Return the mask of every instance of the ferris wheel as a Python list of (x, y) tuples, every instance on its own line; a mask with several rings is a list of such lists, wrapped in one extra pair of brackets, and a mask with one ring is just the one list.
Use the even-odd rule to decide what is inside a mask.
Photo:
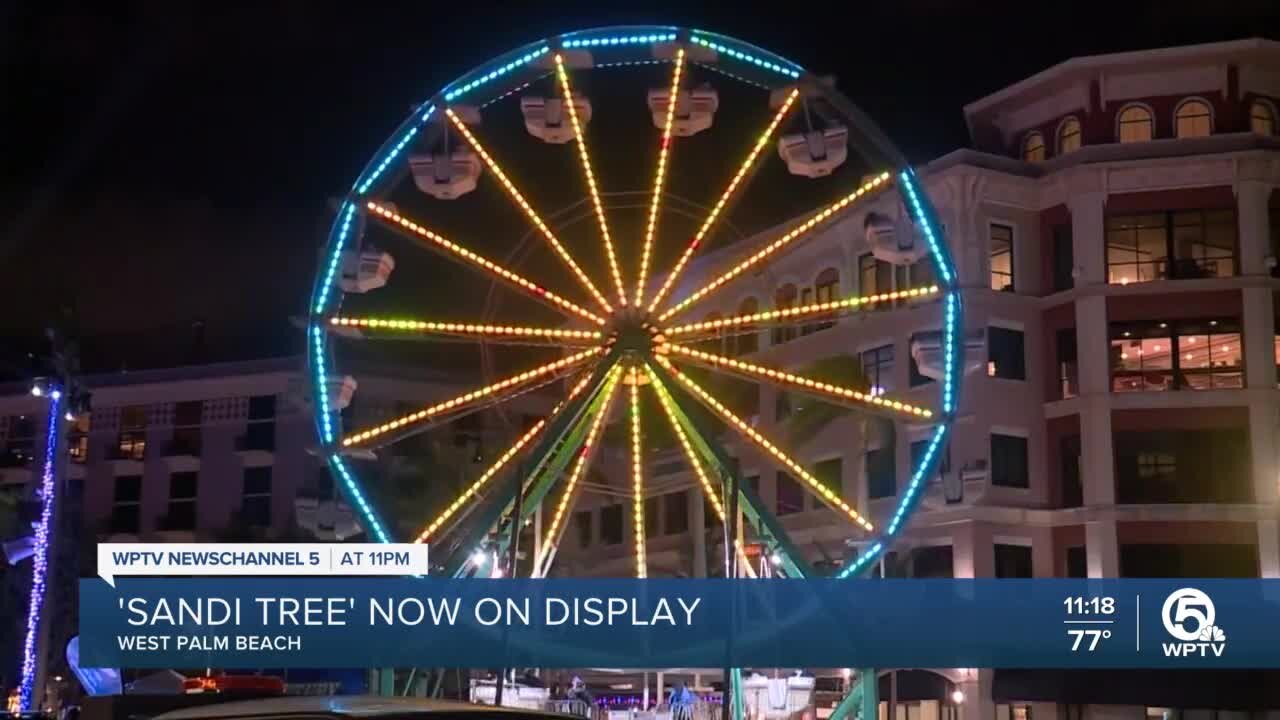
[[(648, 463), (644, 422), (664, 422), (716, 518), (726, 526), (726, 576), (757, 575), (744, 545), (762, 546), (773, 576), (804, 577), (815, 573), (725, 450), (724, 433), (780, 466), (847, 523), (857, 550), (835, 574), (844, 579), (867, 571), (901, 533), (938, 465), (956, 410), (964, 353), (958, 280), (944, 237), (919, 179), (883, 133), (826, 79), (766, 50), (720, 34), (670, 26), (626, 26), (570, 32), (526, 45), (466, 72), (415, 109), (370, 161), (338, 208), (309, 303), (308, 359), (321, 452), (371, 540), (431, 542), (444, 576), (494, 575), (495, 565), (537, 506), (552, 509), (529, 573), (545, 578), (610, 422), (625, 439), (625, 484), (636, 577), (647, 577), (645, 518)], [(853, 411), (927, 429), (926, 441), (888, 515), (876, 523), (720, 397), (707, 378), (722, 374), (808, 396)], [(412, 538), (396, 537), (361, 482), (361, 462), (381, 449), (473, 412), (499, 407), (537, 388), (560, 397), (551, 412), (524, 429)], [(714, 341), (847, 322), (852, 316), (907, 303), (937, 318), (927, 342), (912, 344), (913, 358), (937, 382), (907, 399), (865, 383), (853, 387), (757, 357), (755, 341), (726, 353)], [(371, 425), (346, 427), (341, 416), (360, 379), (343, 373), (343, 356), (354, 343), (369, 353), (404, 340), (530, 346), (550, 357), (514, 373), (495, 373), (481, 386)], [(925, 265), (927, 282), (862, 295), (801, 297), (795, 302), (708, 315), (706, 309), (836, 225), (857, 228), (853, 241), (890, 268)], [(459, 308), (435, 318), (373, 300), (397, 285), (429, 289), (433, 274), (405, 277), (414, 267), (381, 248), (386, 243), (431, 257), (430, 274), (460, 268), (525, 298), (529, 310), (505, 307), (505, 320)], [(524, 234), (547, 253), (542, 268), (512, 263), (511, 243), (494, 245), (493, 238)], [(761, 230), (745, 236), (736, 226), (739, 210)], [(526, 320), (549, 309), (545, 324)]]

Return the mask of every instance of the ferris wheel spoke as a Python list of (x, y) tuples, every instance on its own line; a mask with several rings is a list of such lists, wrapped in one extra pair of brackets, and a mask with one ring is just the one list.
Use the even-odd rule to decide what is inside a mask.
[(446, 113), (459, 133), (465, 138), (488, 169), (499, 181), (508, 194), (543, 236), (561, 260), (605, 312), (612, 312), (612, 306), (600, 292), (564, 246), (554, 232), (532, 206), (494, 158), (455, 112), (451, 109), (446, 109)]
[(437, 532), (465, 507), (487, 484), (498, 473), (531, 442), (541, 434), (551, 420), (563, 410), (567, 404), (586, 388), (590, 380), (590, 374), (584, 374), (580, 380), (572, 386), (566, 398), (553, 407), (548, 416), (539, 420), (522, 434), (514, 443), (447, 507), (435, 518), (425, 526), (414, 542), (419, 543), (425, 542), (436, 536)]
[(802, 392), (855, 409), (875, 411), (899, 419), (905, 417), (924, 419), (933, 418), (934, 412), (927, 408), (899, 401), (871, 392), (866, 392), (780, 370), (775, 369), (696, 349), (673, 344), (665, 346), (671, 353), (707, 368), (777, 385)]
[(604, 399), (594, 418), (583, 443), (577, 451), (577, 456), (558, 503), (550, 525), (545, 533), (539, 554), (534, 563), (534, 577), (544, 577), (550, 569), (565, 527), (563, 522), (569, 509), (573, 504), (577, 495), (577, 486), (593, 459), (599, 434), (609, 414), (617, 384), (621, 376), (621, 369), (615, 366), (604, 390)]
[(401, 215), (387, 206), (371, 201), (365, 205), (371, 217), (377, 218), (387, 227), (415, 242), (464, 262), (471, 267), (484, 271), (537, 300), (547, 303), (560, 310), (601, 325), (606, 322), (603, 318), (518, 274), (448, 239)]
[(663, 333), (669, 338), (684, 337), (691, 339), (704, 337), (713, 334), (739, 334), (759, 331), (759, 326), (794, 324), (798, 322), (831, 320), (854, 313), (860, 310), (871, 309), (884, 303), (933, 296), (940, 292), (938, 285), (924, 287), (865, 296), (857, 296), (832, 301), (822, 302), (678, 325), (666, 328)]
[[(678, 441), (687, 460), (702, 488), (705, 500), (711, 504), (717, 517), (727, 526), (728, 518), (721, 496), (710, 480), (702, 463), (683, 428), (676, 417), (669, 398), (659, 380), (646, 365), (650, 381), (664, 414)], [(755, 578), (756, 574), (747, 557), (741, 542), (737, 537), (733, 541), (736, 555), (749, 577)]]
[(653, 313), (672, 288), (688, 262), (703, 243), (710, 230), (739, 186), (749, 174), (760, 154), (793, 105), (799, 94), (799, 89), (793, 89), (750, 150), (733, 177), (674, 266), (649, 304), (648, 312)]
[(724, 420), (738, 432), (782, 464), (805, 484), (825, 504), (848, 517), (852, 522), (869, 532), (874, 529), (871, 523), (843, 500), (840, 496), (822, 483), (780, 448), (727, 408), (711, 394), (678, 369), (666, 358), (660, 355), (655, 358), (667, 370), (701, 402)]
[(647, 578), (647, 562), (645, 541), (644, 500), (644, 485), (642, 436), (639, 397), (639, 380), (637, 371), (634, 366), (628, 370), (629, 394), (629, 414), (631, 453), (631, 465), (633, 520), (633, 532), (637, 578)]
[(439, 338), (472, 339), (502, 344), (573, 345), (598, 344), (604, 337), (602, 332), (590, 330), (432, 321), (412, 319), (345, 316), (337, 315), (329, 318), (328, 325), (333, 332), (365, 339), (435, 339)]
[(678, 48), (673, 65), (672, 77), (669, 91), (667, 111), (659, 151), (652, 196), (646, 225), (639, 270), (636, 281), (635, 302), (636, 307), (642, 307), (645, 287), (649, 279), (648, 274), (654, 234), (657, 226), (658, 214), (666, 176), (674, 121), (681, 78), (685, 65), (685, 48)]
[(805, 221), (772, 241), (730, 269), (724, 272), (666, 310), (658, 316), (659, 321), (665, 321), (682, 311), (757, 265), (767, 258), (773, 256), (810, 232), (856, 200), (877, 189), (890, 180), (891, 175), (885, 171), (833, 203), (809, 216)]
[(565, 68), (562, 56), (558, 52), (554, 58), (557, 75), (564, 99), (564, 104), (575, 134), (579, 157), (600, 229), (602, 240), (606, 253), (610, 273), (617, 292), (620, 305), (627, 306), (627, 296), (601, 198), (592, 168), (586, 140), (574, 101), (568, 72)]
[(352, 434), (342, 438), (341, 443), (344, 448), (366, 445), (370, 440), (456, 412), (476, 403), (502, 401), (506, 395), (527, 391), (528, 386), (539, 380), (545, 380), (605, 352), (604, 348), (590, 348), (504, 379), (404, 416)]

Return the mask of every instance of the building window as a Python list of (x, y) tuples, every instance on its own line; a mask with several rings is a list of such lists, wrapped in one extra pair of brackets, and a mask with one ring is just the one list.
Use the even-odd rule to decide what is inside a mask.
[(1071, 224), (1060, 224), (1052, 227), (1052, 262), (1053, 290), (1057, 292), (1069, 290), (1074, 287), (1074, 253), (1072, 229)]
[[(756, 352), (758, 348), (759, 332), (754, 324), (740, 326), (737, 330), (738, 334), (731, 338), (734, 355), (738, 356)], [(737, 316), (753, 315), (759, 312), (759, 304), (755, 297), (748, 297), (741, 301), (737, 310)]]
[(662, 496), (663, 524), (664, 534), (670, 535), (688, 532), (688, 500), (686, 492), (669, 493)]
[(15, 415), (8, 418), (3, 457), (0, 460), (0, 467), (20, 468), (29, 466), (35, 455), (35, 448), (36, 427), (35, 418), (30, 415)]
[(141, 461), (145, 458), (146, 442), (147, 410), (146, 406), (132, 406), (120, 409), (119, 426), (115, 458), (120, 459)]
[(1026, 134), (1023, 141), (1021, 155), (1023, 160), (1029, 162), (1041, 162), (1045, 160), (1046, 154), (1046, 148), (1043, 135), (1037, 131), (1033, 131)]
[(1059, 399), (1068, 399), (1079, 395), (1079, 383), (1077, 339), (1075, 327), (1059, 329), (1056, 333), (1055, 340), (1056, 348), (1056, 362), (1058, 374)]
[(659, 497), (654, 496), (645, 499), (643, 513), (644, 534), (647, 539), (656, 536), (659, 531)]
[(1032, 557), (1032, 549), (1031, 545), (995, 543), (994, 548), (994, 565), (995, 577), (999, 579), (1020, 578), (1033, 578)]
[(241, 511), (244, 521), (252, 527), (267, 527), (271, 525), (272, 466), (244, 468), (242, 479), (243, 487), (242, 492)]
[(68, 433), (68, 454), (72, 462), (85, 463), (87, 459), (89, 440), (89, 435), (91, 428), (91, 412), (82, 412), (75, 415)]
[(870, 392), (874, 395), (880, 395), (893, 389), (894, 345), (885, 345), (862, 352), (863, 375), (870, 386)]
[[(926, 451), (932, 441), (927, 438), (909, 443), (910, 466), (913, 471), (921, 466)], [(940, 458), (934, 472), (930, 477), (936, 477), (950, 472), (950, 448), (948, 443), (938, 454)]]
[(778, 390), (775, 392), (774, 415), (775, 422), (783, 422), (787, 420), (791, 417), (793, 410), (790, 393), (783, 390)]
[[(817, 462), (813, 467), (812, 474), (821, 484), (832, 492), (838, 498), (844, 496), (842, 479), (843, 467), (842, 458), (838, 457)], [(827, 507), (814, 495), (814, 508)]]
[(1136, 458), (1137, 477), (1145, 479), (1169, 479), (1176, 475), (1176, 457), (1172, 454), (1156, 452), (1144, 452), (1138, 454)]
[[(790, 282), (778, 288), (775, 294), (775, 309), (786, 309), (795, 306), (798, 293), (796, 286)], [(796, 338), (798, 334), (797, 328), (790, 324), (787, 324), (773, 328), (771, 332), (771, 341), (773, 345), (783, 344)]]
[(776, 515), (781, 516), (802, 512), (804, 508), (805, 493), (800, 483), (787, 473), (779, 471), (776, 475), (775, 489)]
[(1189, 321), (1153, 321), (1140, 323), (1112, 324), (1110, 328), (1110, 363), (1113, 392), (1226, 389), (1243, 388), (1243, 352), (1239, 322), (1233, 319)]
[[(819, 273), (815, 281), (814, 294), (814, 301), (818, 303), (828, 303), (839, 299), (839, 271), (834, 268), (826, 268)], [(816, 330), (822, 330), (834, 326), (834, 320), (825, 320), (814, 326)]]
[(1009, 226), (997, 224), (991, 224), (989, 229), (990, 245), (989, 249), (990, 265), (990, 285), (992, 290), (1014, 292), (1014, 262), (1013, 229)]
[(1212, 130), (1212, 113), (1209, 104), (1199, 99), (1189, 99), (1178, 105), (1175, 111), (1175, 133), (1177, 138), (1202, 137), (1210, 136)]
[(863, 296), (889, 292), (893, 290), (892, 283), (892, 264), (879, 260), (872, 254), (867, 253), (859, 256), (859, 287), (858, 292)]
[(239, 441), (237, 449), (246, 451), (250, 450), (271, 452), (275, 450), (276, 395), (251, 396), (248, 401), (248, 421), (245, 434)]
[(1029, 488), (1028, 439), (1025, 437), (992, 433), (990, 437), (991, 463), (991, 482), (993, 486), (1017, 488)]
[(1106, 234), (1108, 282), (1123, 285), (1160, 279), (1185, 279), (1235, 276), (1236, 267), (1236, 218), (1233, 210), (1185, 211), (1108, 217)]
[(1154, 136), (1153, 115), (1147, 107), (1140, 105), (1129, 105), (1120, 111), (1118, 115), (1118, 139), (1120, 143), (1142, 142), (1151, 140)]
[(1024, 332), (1000, 327), (988, 327), (988, 375), (992, 377), (1015, 380), (1025, 380)]
[(113, 492), (112, 509), (110, 523), (111, 533), (138, 534), (140, 527), (140, 513), (142, 476), (121, 476), (115, 478)]
[(173, 531), (193, 531), (196, 526), (198, 476), (197, 472), (178, 472), (170, 475), (168, 508), (163, 529)]
[[(701, 340), (697, 344), (698, 348), (706, 352), (717, 353), (721, 353), (724, 339), (723, 330), (717, 330), (712, 334)], [(718, 310), (707, 314), (703, 319), (704, 322), (714, 322), (724, 318)]]
[(1250, 466), (1251, 462), (1247, 431), (1242, 426), (1211, 429), (1179, 430), (1119, 431), (1113, 436), (1116, 500), (1118, 504), (1175, 503), (1197, 502), (1210, 503), (1235, 503), (1252, 502), (1254, 495)]
[(1080, 122), (1076, 117), (1072, 116), (1065, 119), (1060, 125), (1058, 131), (1058, 154), (1064, 154), (1079, 149), (1082, 144), (1082, 130)]
[(1271, 136), (1275, 134), (1276, 126), (1276, 116), (1273, 106), (1261, 100), (1255, 100), (1250, 106), (1250, 128), (1253, 133), (1265, 136)]
[(574, 525), (579, 548), (585, 549), (591, 544), (592, 536), (592, 513), (589, 509), (582, 511), (578, 511), (574, 513)]
[(623, 506), (619, 503), (602, 507), (600, 513), (601, 521), (600, 526), (601, 542), (606, 545), (617, 545), (623, 543)]
[(893, 446), (869, 451), (865, 455), (866, 473), (869, 499), (875, 499), (893, 497), (896, 493), (896, 466)]

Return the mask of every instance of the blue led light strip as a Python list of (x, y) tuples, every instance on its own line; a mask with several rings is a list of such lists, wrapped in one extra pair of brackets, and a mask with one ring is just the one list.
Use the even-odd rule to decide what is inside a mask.
[(422, 113), (420, 122), (409, 127), (404, 133), (400, 141), (390, 149), (384, 157), (357, 187), (357, 193), (362, 195), (368, 192), (371, 187), (386, 170), (392, 161), (396, 158), (419, 131), (422, 125), (428, 121), (436, 109), (433, 105), (427, 105)]
[(452, 101), (476, 88), (527, 64), (533, 60), (548, 52), (549, 48), (544, 45), (521, 56), (505, 64), (458, 87), (447, 90), (444, 94), (445, 100)]
[(675, 33), (649, 33), (647, 34), (604, 36), (588, 38), (574, 38), (563, 41), (561, 46), (567, 49), (589, 47), (597, 47), (642, 44), (674, 41), (677, 37)]
[(355, 206), (348, 201), (339, 212), (341, 219), (334, 245), (325, 273), (324, 279), (318, 291), (314, 307), (314, 314), (320, 314), (325, 312), (329, 296), (341, 259), (346, 239), (349, 234), (356, 210)]
[(695, 33), (690, 39), (693, 43), (704, 46), (731, 57), (783, 75), (792, 78), (799, 78), (801, 73), (798, 69), (785, 66), (727, 46)]
[(60, 436), (59, 421), (61, 416), (62, 392), (56, 385), (49, 388), (48, 418), (40, 488), (41, 512), (39, 522), (35, 529), (35, 542), (33, 559), (32, 582), (27, 613), (21, 680), (19, 687), (19, 706), (23, 712), (33, 712), (33, 691), (38, 662), (44, 658), (37, 657), (41, 618), (45, 605), (49, 554), (49, 541), (54, 514), (57, 488), (55, 473)]

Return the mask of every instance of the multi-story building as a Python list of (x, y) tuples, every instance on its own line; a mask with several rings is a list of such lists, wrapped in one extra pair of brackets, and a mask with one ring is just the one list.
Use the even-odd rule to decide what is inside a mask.
[[(961, 280), (970, 340), (960, 411), (943, 469), (882, 571), (887, 575), (927, 577), (1280, 577), (1277, 435), (1280, 407), (1277, 314), (1280, 266), (1280, 42), (1243, 41), (1071, 59), (964, 107), (973, 147), (952, 152), (918, 169), (943, 222)], [(894, 194), (882, 192), (758, 274), (725, 288), (700, 308), (711, 317), (855, 294), (872, 294), (929, 283), (928, 266), (893, 266), (875, 259), (862, 238), (867, 213), (900, 214)], [(941, 324), (937, 307), (915, 302), (789, 332), (775, 329), (724, 340), (722, 351), (790, 369), (844, 354), (859, 359), (865, 380), (900, 397), (929, 403), (937, 386), (917, 368), (923, 335)], [(902, 698), (897, 718), (936, 717), (939, 687), (959, 687), (968, 698), (964, 711), (980, 718), (1055, 717), (1058, 709), (1080, 706), (1093, 717), (1168, 717), (1169, 708), (1237, 707), (1223, 678), (1207, 683), (1209, 695), (1124, 677), (1072, 695), (1046, 688), (1034, 677), (955, 669), (937, 671), (948, 682)], [(791, 450), (816, 475), (882, 522), (892, 509), (926, 427), (900, 423), (890, 432), (852, 416), (836, 419)], [(696, 483), (677, 454), (655, 462), (648, 556), (651, 575), (706, 573), (707, 520)], [(772, 460), (728, 439), (744, 475), (814, 563), (836, 563), (848, 556), (849, 526), (817, 503)], [(576, 518), (559, 557), (567, 572), (627, 575), (632, 571), (625, 497), (609, 497), (606, 487)], [(798, 399), (766, 385), (741, 408), (768, 435), (785, 439)], [(756, 237), (703, 257), (686, 276), (688, 288), (759, 244)]]

